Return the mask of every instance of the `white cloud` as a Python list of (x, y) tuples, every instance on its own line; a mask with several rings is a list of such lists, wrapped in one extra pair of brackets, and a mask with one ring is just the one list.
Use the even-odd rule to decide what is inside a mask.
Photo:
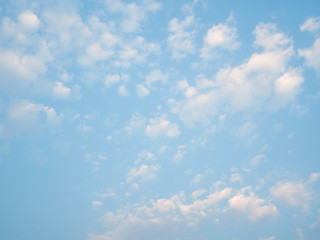
[(316, 17), (311, 17), (306, 20), (303, 25), (300, 26), (300, 30), (303, 31), (305, 31), (318, 32), (316, 31), (320, 29), (320, 16)]
[(314, 173), (310, 174), (309, 181), (310, 182), (316, 182), (319, 178), (320, 180), (320, 172), (318, 173)]
[(232, 174), (232, 176), (230, 177), (230, 181), (231, 183), (236, 182), (242, 183), (243, 182), (242, 177), (242, 175), (237, 173), (236, 173)]
[(60, 118), (56, 113), (54, 109), (43, 105), (41, 104), (37, 104), (26, 101), (22, 101), (22, 102), (17, 104), (13, 106), (9, 109), (9, 117), (11, 120), (20, 122), (24, 124), (31, 124), (41, 122), (43, 122), (50, 125), (55, 124), (53, 125), (60, 123)]
[(235, 50), (239, 48), (240, 44), (237, 40), (237, 29), (231, 25), (233, 25), (233, 19), (232, 14), (225, 23), (220, 23), (216, 25), (214, 25), (208, 30), (206, 35), (204, 38), (204, 46), (201, 51), (201, 57), (208, 59), (212, 58), (213, 54), (212, 49), (218, 47), (224, 49), (231, 50)]
[(77, 131), (81, 133), (86, 134), (92, 131), (92, 127), (87, 125), (87, 124), (82, 123), (77, 126)]
[(263, 155), (257, 155), (249, 161), (250, 165), (252, 166), (256, 166), (260, 164), (260, 162), (266, 157)]
[(118, 89), (118, 91), (119, 95), (124, 97), (129, 95), (129, 91), (127, 89), (125, 85), (121, 85)]
[(144, 164), (139, 167), (134, 167), (130, 169), (127, 175), (127, 182), (133, 182), (137, 180), (144, 182), (154, 179), (156, 176), (156, 174), (160, 168), (160, 165), (156, 164), (150, 165)]
[(194, 185), (199, 183), (203, 180), (204, 176), (205, 175), (200, 173), (198, 174), (191, 180), (190, 185)]
[(114, 1), (108, 0), (106, 2), (111, 12), (117, 13), (121, 13), (123, 14), (123, 18), (121, 23), (121, 27), (124, 32), (128, 33), (132, 33), (140, 29), (140, 22), (146, 19), (148, 13), (151, 12), (155, 12), (161, 8), (161, 3), (159, 2), (151, 1), (153, 0), (144, 1), (142, 5), (139, 5), (135, 3), (130, 3), (126, 4), (119, 0)]
[(138, 153), (138, 159), (133, 163), (137, 164), (141, 162), (148, 162), (156, 160), (156, 158), (153, 153), (150, 152), (145, 150)]
[(80, 57), (79, 60), (80, 64), (85, 65), (92, 65), (96, 63), (96, 61), (103, 60), (105, 60), (111, 57), (114, 53), (112, 50), (107, 49), (103, 49), (99, 43), (91, 43), (90, 45), (86, 47), (84, 56)]
[(138, 113), (134, 113), (131, 118), (129, 123), (125, 128), (128, 133), (131, 134), (137, 131), (142, 130), (145, 126), (145, 124), (146, 118), (141, 115)]
[(178, 163), (180, 162), (183, 157), (187, 152), (185, 149), (186, 147), (186, 145), (180, 145), (180, 147), (179, 145), (176, 153), (173, 158), (173, 162)]
[(158, 137), (162, 136), (173, 137), (180, 135), (180, 132), (178, 124), (172, 123), (168, 120), (167, 121), (167, 117), (164, 113), (163, 115), (156, 119), (150, 119), (149, 122), (149, 126), (148, 124), (145, 130), (146, 135), (150, 137)]
[(26, 32), (27, 31), (34, 31), (38, 30), (40, 24), (40, 20), (39, 19), (32, 11), (28, 10), (19, 15), (18, 18), (20, 24)]
[(298, 49), (298, 54), (305, 59), (305, 63), (304, 63), (306, 66), (314, 68), (314, 69), (320, 73), (320, 38), (316, 39), (312, 47), (303, 49)]
[(292, 101), (296, 95), (300, 92), (300, 86), (304, 81), (304, 79), (300, 71), (296, 69), (291, 69), (286, 72), (275, 81), (275, 92), (277, 100), (275, 101), (279, 102), (279, 98), (281, 100), (282, 104), (286, 104), (288, 102)]
[(273, 240), (277, 239), (273, 236), (271, 237), (262, 237), (257, 240)]
[(115, 84), (120, 82), (121, 79), (119, 75), (117, 74), (108, 74), (105, 79), (105, 86), (108, 88)]
[(276, 24), (266, 23), (261, 23), (256, 26), (256, 27), (254, 31), (255, 37), (256, 35), (255, 44), (256, 46), (260, 46), (266, 50), (282, 49), (292, 43), (292, 40), (285, 35), (285, 34), (278, 31), (277, 28)]
[(136, 92), (139, 98), (142, 98), (147, 96), (151, 93), (150, 92), (146, 87), (141, 84), (137, 84), (139, 85), (136, 85)]
[(50, 10), (46, 10), (43, 14), (44, 23), (46, 24), (45, 32), (49, 38), (48, 38), (50, 46), (56, 50), (54, 51), (63, 55), (73, 50), (77, 47), (81, 47), (81, 49), (84, 49), (89, 39), (93, 34), (87, 25), (84, 24), (81, 18), (78, 13), (72, 12), (63, 12)]
[(67, 87), (66, 88), (63, 84), (63, 82), (56, 82), (53, 89), (53, 96), (57, 98), (65, 98), (69, 97), (71, 93), (71, 89)]
[(270, 189), (270, 192), (275, 199), (276, 200), (282, 202), (282, 203), (303, 208), (306, 211), (309, 207), (308, 202), (310, 201), (312, 196), (306, 188), (304, 184), (300, 183), (295, 183), (287, 181), (283, 182), (279, 182), (274, 186)]
[(169, 47), (172, 51), (172, 57), (176, 59), (182, 58), (187, 56), (188, 54), (192, 54), (194, 51), (194, 44), (193, 40), (195, 33), (190, 31), (187, 31), (190, 27), (194, 25), (194, 18), (191, 14), (191, 16), (187, 16), (183, 21), (180, 21), (176, 18), (172, 19), (169, 24), (169, 29), (168, 43)]
[(2, 126), (3, 136), (13, 136), (22, 134), (35, 135), (41, 133), (45, 130), (51, 129), (58, 126), (61, 122), (62, 118), (56, 113), (55, 109), (41, 104), (33, 103), (26, 100), (17, 102), (13, 105), (9, 106), (6, 119), (3, 123)]
[(106, 225), (114, 227), (104, 234), (98, 235), (91, 234), (90, 239), (132, 239), (132, 235), (136, 239), (154, 239), (154, 236), (159, 234), (159, 239), (173, 239), (177, 238), (177, 231), (183, 231), (178, 233), (181, 239), (188, 239), (190, 235), (184, 235), (186, 228), (192, 230), (192, 226), (196, 226), (204, 220), (213, 224), (217, 222), (217, 214), (222, 213), (219, 205), (224, 203), (224, 201), (230, 197), (232, 189), (230, 188), (224, 188), (224, 189), (207, 194), (202, 200), (198, 199), (193, 199), (189, 204), (183, 191), (168, 198), (163, 198), (153, 199), (149, 201), (130, 205), (113, 212), (107, 212), (103, 218)]
[(91, 204), (93, 209), (95, 210), (99, 210), (100, 208), (103, 204), (101, 201), (92, 201)]
[(297, 234), (299, 240), (304, 240), (304, 238), (303, 233), (301, 228), (297, 228), (296, 230)]
[[(272, 205), (274, 204), (269, 203), (265, 200), (257, 197), (250, 189), (244, 188), (238, 194), (234, 196), (228, 201), (229, 203), (229, 209), (245, 215), (251, 221), (255, 221), (261, 218), (269, 217), (273, 217), (277, 216), (278, 212), (276, 206)], [(248, 191), (247, 195), (246, 191)]]
[(205, 189), (199, 189), (201, 190), (197, 190), (193, 192), (192, 191), (191, 197), (193, 200), (197, 199), (202, 195), (208, 191)]
[(159, 82), (163, 84), (164, 83), (167, 81), (168, 75), (161, 72), (161, 70), (154, 70), (152, 71), (145, 77), (147, 86), (151, 86), (156, 83)]
[(39, 74), (44, 74), (47, 70), (44, 59), (41, 59), (41, 57), (36, 55), (24, 55), (20, 53), (9, 50), (0, 49), (0, 70), (2, 73), (2, 77), (4, 77), (4, 80), (11, 79), (20, 79), (29, 81), (37, 78)]
[(256, 37), (256, 44), (263, 47), (262, 52), (252, 54), (248, 60), (238, 66), (232, 67), (225, 67), (221, 69), (209, 80), (202, 77), (198, 80), (194, 86), (190, 86), (186, 80), (178, 83), (177, 88), (177, 92), (184, 92), (185, 97), (180, 100), (170, 99), (168, 102), (173, 113), (179, 114), (181, 120), (191, 126), (198, 122), (205, 124), (209, 124), (212, 117), (217, 115), (217, 113), (226, 111), (265, 110), (273, 111), (281, 108), (293, 101), (295, 96), (299, 93), (300, 87), (304, 80), (300, 69), (292, 69), (287, 66), (288, 61), (294, 56), (294, 49), (291, 43), (291, 39), (284, 34), (277, 30), (276, 25), (270, 24), (259, 24), (254, 32)]

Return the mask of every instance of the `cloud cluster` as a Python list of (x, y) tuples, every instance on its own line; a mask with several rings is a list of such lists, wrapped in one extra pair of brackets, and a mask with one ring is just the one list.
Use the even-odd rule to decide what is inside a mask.
[(190, 125), (196, 122), (208, 123), (211, 117), (217, 115), (217, 113), (228, 109), (232, 111), (241, 111), (250, 109), (261, 110), (276, 110), (284, 106), (293, 101), (295, 97), (300, 91), (300, 87), (304, 80), (301, 69), (288, 66), (288, 61), (294, 56), (294, 52), (291, 39), (277, 29), (276, 25), (270, 23), (266, 24), (261, 23), (257, 25), (254, 31), (255, 37), (255, 45), (263, 51), (252, 54), (250, 58), (239, 66), (222, 68), (215, 75), (212, 79), (207, 79), (202, 76), (197, 77), (195, 86), (190, 86), (187, 80), (180, 81), (177, 85), (177, 91), (184, 93), (185, 98), (180, 100), (170, 99), (168, 102), (171, 107), (173, 112), (178, 114), (181, 120)]
[(220, 23), (216, 25), (214, 25), (208, 30), (206, 35), (204, 38), (204, 46), (201, 51), (201, 57), (207, 60), (214, 58), (214, 54), (213, 50), (217, 48), (228, 50), (235, 50), (239, 48), (240, 44), (237, 40), (237, 29), (233, 26), (234, 22), (232, 14), (231, 16), (227, 19), (226, 23)]
[(168, 45), (172, 52), (172, 56), (174, 59), (178, 59), (186, 57), (188, 54), (192, 54), (193, 53), (195, 49), (194, 42), (194, 37), (195, 33), (196, 32), (188, 30), (194, 25), (194, 17), (191, 15), (186, 17), (183, 21), (180, 21), (176, 18), (172, 19), (169, 24), (168, 31), (169, 29), (169, 35), (167, 41), (168, 41)]

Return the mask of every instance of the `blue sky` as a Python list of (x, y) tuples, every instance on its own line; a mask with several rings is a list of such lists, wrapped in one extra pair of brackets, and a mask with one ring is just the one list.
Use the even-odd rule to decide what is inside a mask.
[(100, 0), (90, 1), (0, 1), (0, 206), (0, 238), (8, 240), (31, 239), (141, 240), (148, 239), (204, 239), (240, 240), (319, 239), (320, 233), (320, 127), (320, 2), (316, 1), (196, 1), (123, 1)]

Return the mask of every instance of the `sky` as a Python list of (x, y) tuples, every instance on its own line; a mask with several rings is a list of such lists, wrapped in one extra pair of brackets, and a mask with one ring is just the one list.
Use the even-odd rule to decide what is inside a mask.
[(278, 240), (282, 239), (319, 240), (320, 228), (320, 2), (315, 0), (268, 1), (200, 0), (189, 1), (173, 0), (158, 1), (152, 0), (129, 1), (123, 0), (56, 0), (0, 0), (0, 239), (11, 240), (151, 240), (213, 240)]

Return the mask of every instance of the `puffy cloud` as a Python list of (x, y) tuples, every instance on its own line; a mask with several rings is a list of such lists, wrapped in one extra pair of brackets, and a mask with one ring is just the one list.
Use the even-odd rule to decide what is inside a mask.
[[(159, 164), (155, 164), (151, 165), (144, 164), (139, 167), (134, 167), (130, 169), (127, 175), (127, 182), (130, 183), (138, 181), (141, 182), (145, 182), (154, 179), (156, 176), (156, 174), (160, 168), (160, 166)], [(137, 183), (136, 185), (135, 183), (134, 185), (138, 187)]]
[(183, 157), (187, 152), (185, 148), (186, 148), (186, 145), (180, 145), (180, 147), (179, 145), (176, 153), (173, 158), (173, 162), (178, 163), (180, 162)]
[(233, 19), (231, 14), (226, 23), (220, 23), (216, 25), (214, 25), (208, 30), (206, 35), (204, 39), (204, 46), (202, 49), (201, 57), (202, 57), (207, 59), (212, 58), (213, 53), (211, 50), (218, 47), (224, 49), (230, 50), (234, 50), (238, 48), (240, 44), (237, 40), (237, 30), (236, 28), (232, 26)]
[(249, 161), (250, 165), (252, 166), (256, 166), (260, 164), (260, 162), (266, 157), (263, 155), (257, 155)]
[(270, 192), (277, 201), (294, 206), (300, 207), (306, 210), (309, 208), (308, 202), (309, 202), (312, 196), (310, 192), (306, 189), (306, 186), (302, 183), (295, 183), (287, 181), (283, 182), (279, 182), (274, 186), (270, 189)]
[(305, 59), (305, 63), (304, 63), (306, 66), (314, 68), (316, 71), (320, 73), (320, 38), (316, 39), (312, 47), (303, 49), (298, 49), (298, 54)]
[[(229, 203), (229, 210), (238, 212), (238, 213), (246, 215), (250, 221), (255, 221), (261, 218), (270, 217), (275, 217), (278, 213), (276, 206), (272, 204), (267, 202), (266, 200), (259, 198), (249, 189), (243, 188), (238, 194), (234, 196), (228, 201)], [(248, 193), (245, 192), (248, 191)]]
[(124, 32), (128, 33), (132, 33), (140, 29), (140, 22), (146, 19), (148, 13), (151, 12), (155, 12), (161, 8), (161, 4), (162, 3), (151, 0), (144, 1), (143, 4), (139, 5), (135, 3), (123, 3), (122, 1), (118, 0), (115, 1), (107, 0), (106, 3), (110, 11), (114, 13), (121, 13), (123, 14), (123, 18), (121, 23), (121, 27)]
[(119, 75), (117, 74), (108, 74), (105, 79), (105, 86), (108, 88), (115, 84), (120, 82), (121, 79)]
[(138, 96), (138, 97), (142, 98), (148, 96), (150, 93), (149, 89), (148, 89), (144, 86), (142, 84), (138, 84), (137, 86), (136, 84), (136, 92)]
[(70, 96), (71, 90), (70, 88), (64, 86), (63, 83), (64, 82), (56, 82), (53, 89), (53, 96), (57, 98), (66, 98)]
[(283, 100), (281, 102), (285, 103), (293, 100), (295, 96), (299, 93), (300, 89), (300, 85), (303, 83), (304, 79), (300, 71), (296, 69), (291, 69), (286, 72), (275, 81), (275, 90), (276, 98)]
[(262, 237), (257, 240), (275, 240), (275, 237), (273, 236), (271, 237)]
[(38, 30), (40, 24), (40, 20), (39, 19), (32, 11), (28, 10), (19, 15), (18, 18), (20, 24), (26, 32), (27, 31), (34, 31)]
[(4, 80), (13, 79), (21, 79), (26, 81), (36, 79), (39, 74), (45, 73), (47, 69), (45, 63), (44, 59), (37, 55), (22, 54), (18, 52), (15, 52), (11, 50), (0, 49), (0, 71), (2, 72), (2, 76)]
[(5, 137), (22, 136), (26, 133), (28, 136), (41, 134), (43, 131), (51, 129), (58, 126), (61, 122), (62, 118), (56, 113), (55, 109), (41, 104), (34, 103), (24, 100), (25, 101), (20, 101), (8, 107), (7, 115), (6, 118), (1, 126), (2, 135)]
[(205, 189), (199, 189), (201, 190), (197, 190), (193, 192), (192, 191), (191, 197), (193, 200), (197, 199), (202, 195), (208, 191)]
[[(135, 204), (133, 209), (126, 208), (118, 211), (116, 215), (112, 212), (105, 213), (104, 221), (109, 225), (114, 223), (116, 227), (115, 231), (111, 231), (104, 236), (111, 236), (115, 233), (119, 234), (132, 230), (130, 226), (137, 226), (141, 227), (146, 231), (153, 227), (149, 225), (151, 223), (158, 228), (164, 227), (164, 223), (171, 223), (165, 226), (163, 233), (172, 228), (172, 226), (177, 226), (180, 224), (184, 225), (186, 224), (190, 226), (197, 224), (200, 220), (211, 216), (215, 213), (219, 212), (218, 204), (230, 196), (231, 192), (231, 188), (226, 188), (209, 194), (202, 200), (196, 199), (189, 204), (185, 203), (186, 200), (183, 192), (181, 192), (168, 198), (152, 199), (146, 204)], [(143, 224), (145, 223), (149, 223), (148, 225)]]
[(93, 34), (89, 27), (84, 23), (79, 15), (75, 12), (63, 12), (50, 10), (46, 10), (43, 14), (43, 20), (46, 25), (45, 32), (48, 38), (50, 46), (51, 46), (60, 54), (65, 54), (73, 50), (77, 47), (85, 48), (84, 46), (87, 44), (89, 39)]
[(242, 183), (243, 182), (242, 177), (242, 175), (237, 173), (234, 173), (230, 178), (230, 182), (232, 183), (233, 182), (237, 182)]
[(161, 70), (156, 70), (152, 71), (145, 77), (146, 83), (149, 86), (151, 86), (156, 83), (159, 82), (163, 84), (164, 83), (167, 81), (168, 75), (161, 72)]
[(266, 50), (272, 50), (282, 48), (288, 46), (291, 42), (292, 44), (292, 40), (285, 35), (285, 34), (278, 31), (277, 28), (276, 24), (266, 23), (261, 23), (256, 26), (254, 33), (256, 37), (255, 42), (256, 46), (260, 46)]
[(92, 201), (91, 204), (93, 209), (95, 210), (99, 210), (100, 208), (103, 204), (101, 201)]
[(118, 89), (118, 91), (119, 95), (124, 97), (129, 95), (129, 91), (127, 89), (125, 85), (121, 85)]
[(90, 65), (95, 64), (96, 61), (101, 60), (105, 60), (111, 57), (114, 53), (112, 50), (107, 49), (103, 49), (99, 43), (91, 43), (90, 45), (86, 47), (85, 51), (85, 55), (79, 58), (79, 60), (80, 64), (85, 65)]
[(295, 69), (289, 68), (287, 63), (294, 55), (294, 50), (291, 44), (291, 39), (277, 29), (275, 24), (259, 24), (254, 31), (256, 38), (255, 44), (262, 47), (262, 52), (254, 53), (246, 62), (234, 67), (224, 67), (217, 72), (212, 79), (206, 79), (202, 76), (197, 76), (195, 86), (190, 86), (187, 80), (179, 81), (176, 88), (178, 93), (184, 93), (185, 97), (180, 100), (171, 99), (167, 102), (171, 106), (172, 112), (179, 114), (181, 120), (191, 126), (198, 122), (205, 124), (209, 123), (212, 117), (217, 115), (217, 113), (226, 110), (231, 111), (258, 110), (277, 110), (285, 106), (293, 100), (296, 95), (300, 92), (300, 87), (304, 80), (300, 69)]
[(148, 124), (145, 130), (146, 135), (150, 137), (158, 137), (162, 136), (173, 137), (180, 135), (180, 132), (178, 124), (172, 123), (168, 120), (167, 121), (167, 117), (165, 114), (156, 119), (150, 119), (149, 122), (149, 126)]
[(43, 105), (42, 104), (38, 104), (32, 103), (28, 101), (22, 101), (22, 102), (12, 106), (9, 110), (8, 115), (11, 120), (16, 122), (20, 122), (21, 124), (26, 125), (32, 124), (36, 125), (39, 123), (43, 123), (47, 125), (54, 125), (60, 123), (60, 118), (56, 113), (54, 109)]
[(314, 173), (310, 174), (309, 181), (310, 182), (316, 182), (319, 178), (320, 180), (320, 172), (318, 173)]
[(192, 54), (194, 51), (194, 44), (193, 40), (194, 36), (194, 32), (187, 31), (187, 29), (194, 25), (194, 18), (191, 14), (191, 16), (187, 16), (183, 21), (179, 21), (179, 20), (175, 18), (170, 21), (169, 26), (169, 35), (167, 40), (168, 42), (169, 47), (172, 51), (172, 57), (176, 59), (182, 58), (187, 56), (188, 54)]
[(190, 184), (193, 185), (200, 183), (203, 179), (204, 178), (204, 174), (198, 173), (200, 174), (198, 174), (191, 180)]
[(316, 17), (311, 17), (306, 20), (303, 24), (303, 25), (300, 26), (300, 30), (303, 31), (305, 31), (318, 32), (316, 31), (320, 29), (320, 16)]
[(131, 118), (129, 123), (125, 128), (128, 133), (131, 134), (137, 131), (142, 130), (145, 126), (145, 124), (146, 118), (141, 115), (138, 113), (134, 113)]

